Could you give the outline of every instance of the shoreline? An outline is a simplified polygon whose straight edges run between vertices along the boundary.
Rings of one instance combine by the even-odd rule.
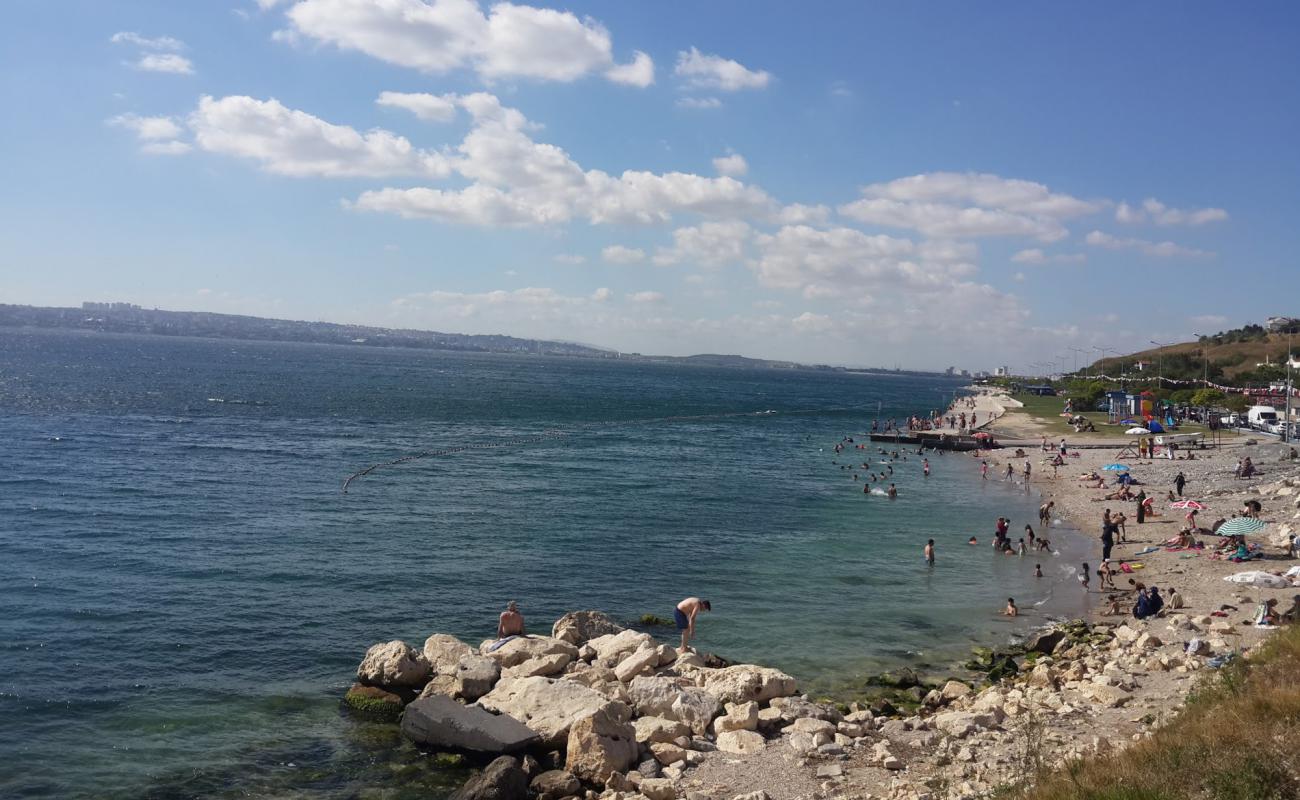
[[[501,756],[454,796],[459,800],[493,796],[557,800],[566,797],[611,800],[789,800],[875,797],[899,800],[974,800],[1072,759],[1111,752],[1143,740],[1177,713],[1211,658],[1247,654],[1270,634],[1247,623],[1254,603],[1266,597],[1288,598],[1297,590],[1227,583],[1223,576],[1252,569],[1284,569],[1295,563],[1276,544],[1265,545],[1268,561],[1240,565],[1158,547],[1182,518],[1162,499],[1174,471],[1186,472],[1190,496],[1210,505],[1208,516],[1227,516],[1247,498],[1264,502],[1265,540],[1285,536],[1300,517],[1300,465],[1279,448],[1244,441],[1185,460],[1128,461],[1134,476],[1156,497],[1159,515],[1140,526],[1130,518],[1125,543],[1116,543],[1112,560],[1141,566],[1119,578],[1115,592],[1102,592],[1091,574],[1085,620],[1045,625],[1030,635],[1023,649],[990,654],[988,682],[929,683],[902,667],[885,685],[916,700],[906,709],[857,702],[835,705],[801,697],[794,678],[770,668],[681,657],[651,636],[619,627],[575,645],[560,642],[568,614],[521,656],[494,660],[487,641],[478,651],[457,642],[466,660],[448,671],[432,636],[421,653],[399,641],[374,646],[358,671],[360,682],[373,684],[377,647],[424,670],[424,706],[440,703],[440,713],[513,716],[548,740],[529,757]],[[1072,477],[1110,462],[1126,442],[1116,440],[1114,448],[1074,450],[1055,480],[1048,469],[1034,468],[1024,488],[1056,502],[1052,537],[1088,533],[1108,504],[1092,502],[1094,491]],[[1118,594],[1123,612],[1132,606],[1129,578],[1167,587],[1173,579],[1187,606],[1147,620],[1105,615],[1105,594]],[[1035,420],[1009,415],[1005,396],[980,391],[980,403],[999,410],[979,428],[1033,431]],[[1248,480],[1234,479],[1231,468],[1238,454],[1249,454],[1265,474]],[[491,680],[461,696],[466,663],[495,673]],[[1006,450],[975,455],[998,467],[1015,458]],[[487,795],[497,779],[514,781],[518,793]],[[446,746],[435,726],[424,725],[426,746]],[[589,705],[576,708],[558,695],[582,692]],[[429,710],[410,705],[402,718],[426,719]],[[390,710],[400,713],[406,698],[389,695]],[[1044,454],[1025,448],[1030,463]],[[1191,639],[1201,642],[1194,652],[1184,652]],[[1210,616],[1222,606],[1227,616]]]

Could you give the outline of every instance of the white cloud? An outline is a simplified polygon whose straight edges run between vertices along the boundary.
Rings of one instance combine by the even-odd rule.
[[[180,141],[164,141],[160,142],[149,142],[141,145],[141,151],[148,154],[161,155],[181,155],[187,153],[192,149],[192,145],[188,143]]]
[[[416,149],[407,139],[379,128],[362,134],[351,127],[331,124],[304,112],[287,108],[275,99],[264,101],[245,96],[230,96],[218,99],[205,95],[188,120],[198,146],[203,150],[257,161],[268,172],[297,177],[315,176],[334,177],[418,175],[444,177],[451,173],[447,159],[443,154]]]
[[[122,128],[133,132],[140,143],[141,152],[154,155],[179,155],[191,150],[191,145],[178,139],[183,133],[183,129],[173,118],[164,116],[142,116],[132,113],[127,113],[112,117],[107,121],[110,126]]]
[[[447,122],[455,118],[458,98],[454,95],[443,95],[439,96],[426,93],[404,93],[389,91],[383,91],[376,100],[377,105],[407,110],[424,121]]]
[[[663,266],[684,263],[694,266],[716,268],[727,264],[740,262],[744,259],[746,246],[752,234],[751,226],[742,221],[725,221],[721,222],[705,222],[697,226],[679,228],[673,232],[674,245],[670,248],[660,248],[654,258],[654,263]]]
[[[601,303],[606,302],[611,299],[613,294],[612,290],[606,287],[602,287],[595,289],[591,295],[591,301]]]
[[[676,102],[677,106],[684,109],[703,110],[716,109],[722,107],[722,102],[719,98],[713,97],[681,97]]]
[[[289,38],[306,38],[365,54],[385,62],[438,74],[461,68],[473,69],[485,80],[521,78],[568,82],[593,74],[600,74],[617,83],[646,87],[653,82],[653,60],[639,50],[630,63],[620,65],[614,61],[610,34],[599,22],[567,12],[503,2],[493,5],[486,16],[475,0],[299,0],[286,13],[291,26]]]
[[[406,217],[476,225],[552,225],[583,217],[592,223],[652,224],[668,222],[678,213],[693,213],[709,218],[733,218],[772,214],[775,204],[765,192],[729,177],[710,178],[678,171],[661,174],[630,170],[614,176],[599,170],[584,171],[562,148],[533,141],[524,130],[531,126],[517,110],[505,108],[492,95],[478,94],[461,98],[459,102],[473,115],[476,124],[447,161],[451,169],[473,183],[464,188],[447,190],[425,187],[403,189],[387,188],[363,193],[354,203],[356,209],[394,213]]]
[[[766,87],[772,78],[768,72],[751,70],[735,61],[711,54],[703,54],[693,46],[689,51],[679,51],[674,74],[683,79],[688,86],[724,91],[734,91],[746,89],[761,89]]]
[[[1042,184],[988,174],[935,172],[867,186],[862,189],[863,199],[839,207],[840,214],[867,223],[911,229],[933,237],[1020,236],[1055,242],[1069,234],[1060,220],[1095,213],[1104,203],[1080,200],[1069,195],[1051,192]]]
[[[1012,277],[1015,282],[1023,282],[1026,278],[1025,272],[1015,272]]]
[[[141,56],[139,60],[135,62],[134,67],[142,71],[188,75],[194,73],[193,64],[188,58],[175,54],[146,54]]]
[[[165,50],[178,51],[184,49],[185,45],[181,40],[168,36],[163,36],[151,38],[143,36],[135,32],[123,31],[114,34],[109,40],[114,44],[127,44],[150,50]]]
[[[625,265],[643,262],[646,256],[645,252],[638,248],[631,248],[620,245],[611,245],[602,249],[601,253],[602,259],[607,263]]]
[[[640,51],[636,51],[632,62],[621,65],[617,65],[608,69],[605,74],[607,78],[613,82],[643,88],[650,86],[654,83],[655,73],[654,62],[648,54]]]
[[[785,225],[828,225],[830,214],[830,208],[824,205],[808,205],[797,203],[782,207],[775,221]]]
[[[771,234],[762,234],[755,238],[760,253],[752,265],[762,285],[774,288],[802,290],[810,285],[830,285],[846,289],[901,284],[914,288],[950,287],[955,279],[974,271],[974,266],[962,258],[953,258],[961,251],[950,251],[918,245],[910,240],[880,235],[869,235],[855,229],[839,228],[824,231],[805,226],[786,226]]]
[[[748,171],[748,164],[742,155],[733,153],[726,156],[719,157],[712,159],[712,163],[716,171],[721,175],[739,178],[745,176]]]
[[[576,254],[559,254],[552,257],[552,260],[558,263],[574,266],[584,264],[588,260],[584,256]]]
[[[1040,265],[1049,263],[1066,264],[1080,264],[1086,262],[1086,254],[1048,254],[1038,248],[1019,250],[1011,258],[1011,262],[1018,263]]]
[[[1115,217],[1117,221],[1127,224],[1140,224],[1149,222],[1162,226],[1184,225],[1197,226],[1211,222],[1226,220],[1229,216],[1225,210],[1218,208],[1209,208],[1184,210],[1169,207],[1154,198],[1148,198],[1139,206],[1131,206],[1126,202],[1121,202],[1117,207]]]
[[[1190,321],[1193,325],[1204,328],[1220,328],[1228,323],[1228,318],[1222,315],[1209,314],[1190,317]]]
[[[830,330],[833,326],[833,319],[827,315],[805,312],[791,320],[792,327],[801,332],[821,333]]]
[[[640,291],[628,294],[628,298],[631,302],[644,304],[651,303],[660,303],[666,298],[662,293],[655,291]]]
[[[1119,238],[1095,229],[1086,235],[1085,240],[1087,244],[1112,250],[1129,249],[1137,250],[1148,256],[1165,258],[1180,257],[1200,258],[1214,256],[1211,252],[1185,247],[1170,241],[1155,242],[1134,238]]]
[[[173,118],[165,116],[142,116],[132,113],[124,113],[116,116],[107,121],[111,125],[130,130],[136,134],[139,139],[147,141],[165,140],[178,138],[184,130]]]

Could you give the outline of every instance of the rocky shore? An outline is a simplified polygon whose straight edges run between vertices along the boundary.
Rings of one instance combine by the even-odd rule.
[[[1271,528],[1265,534],[1266,561],[1240,564],[1160,549],[1142,555],[1142,580],[1176,583],[1188,606],[1147,620],[1101,616],[1049,626],[1019,648],[978,657],[979,681],[931,679],[903,670],[870,682],[878,700],[836,705],[801,695],[795,678],[778,670],[676,651],[647,633],[627,629],[599,611],[573,612],[555,622],[551,635],[471,646],[443,633],[431,636],[420,649],[399,641],[375,645],[367,652],[344,704],[366,715],[400,720],[404,735],[432,753],[467,754],[486,764],[455,797],[459,800],[674,800],[828,800],[832,798],[927,800],[987,797],[1075,759],[1140,742],[1176,715],[1188,694],[1219,659],[1247,654],[1270,633],[1249,623],[1252,604],[1271,597],[1290,599],[1297,590],[1228,584],[1223,577],[1247,569],[1284,570],[1293,564],[1284,542],[1300,521],[1300,467],[1282,447],[1242,443],[1192,460],[1135,465],[1135,473],[1154,487],[1182,468],[1200,497],[1227,511],[1247,498],[1261,501]],[[1088,532],[1100,513],[1088,490],[1064,474],[1054,482],[1041,476],[1031,485],[1056,500],[1063,520]],[[1128,547],[1148,549],[1178,530],[1169,514],[1140,528],[1130,522]],[[1245,481],[1232,478],[1231,465],[1241,453],[1251,454],[1265,475]],[[1069,468],[1092,469],[1115,454],[1088,450]]]

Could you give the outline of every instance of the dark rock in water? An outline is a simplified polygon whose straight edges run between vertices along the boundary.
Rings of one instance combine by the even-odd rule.
[[[1062,630],[1055,629],[1041,632],[1029,639],[1025,645],[1025,651],[1047,655],[1052,653],[1057,645],[1066,638],[1066,633]]]
[[[501,753],[518,751],[535,743],[539,736],[522,723],[506,715],[495,715],[477,706],[463,706],[447,696],[436,695],[417,699],[408,706],[403,714],[401,727],[403,734],[416,743],[436,748],[446,748],[483,753]]]
[[[915,671],[907,667],[883,673],[877,676],[867,677],[866,686],[881,686],[899,689],[907,689],[920,686],[921,682]]]
[[[899,713],[898,709],[888,700],[884,698],[879,698],[871,702],[870,709],[873,715],[878,716],[894,716]]]
[[[565,770],[552,770],[541,773],[532,779],[530,787],[539,800],[558,800],[565,797],[580,795],[581,790],[581,784],[575,776]]]
[[[905,690],[904,694],[919,703],[923,702],[928,690],[921,686],[915,686]]]
[[[1004,654],[995,654],[992,660],[992,665],[988,672],[988,679],[991,683],[995,683],[1012,676],[1016,675],[1019,671],[1019,667],[1015,661],[1010,655]]]
[[[502,756],[493,761],[479,774],[469,780],[460,790],[453,794],[450,800],[528,800],[528,779],[517,759],[509,756]]]
[[[705,667],[712,669],[720,669],[736,665],[736,662],[721,656],[711,653],[699,653],[702,659]]]
[[[399,695],[378,688],[355,683],[346,694],[343,700],[344,706],[355,713],[372,719],[386,721],[396,721],[402,713],[403,701]]]

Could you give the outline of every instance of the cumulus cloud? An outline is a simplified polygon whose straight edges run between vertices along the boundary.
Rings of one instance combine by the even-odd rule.
[[[1151,257],[1170,258],[1178,257],[1193,258],[1212,257],[1214,253],[1206,251],[1182,246],[1170,241],[1155,242],[1136,238],[1121,238],[1095,229],[1086,235],[1085,242],[1090,245],[1113,250],[1132,249]]]
[[[771,234],[756,236],[758,256],[751,264],[761,284],[773,288],[804,290],[810,286],[826,286],[840,292],[887,286],[900,290],[948,291],[959,281],[975,272],[973,246],[948,243],[917,242],[883,235],[872,235],[850,228],[821,230],[806,226],[786,226]]]
[[[274,99],[264,101],[245,96],[230,96],[217,99],[204,95],[188,120],[197,144],[202,150],[257,161],[265,171],[295,177],[318,176],[326,177],[447,176],[451,170],[444,154],[418,149],[402,136],[378,129],[363,133],[347,126],[332,124],[304,112],[288,108]]]
[[[1086,256],[1082,254],[1047,254],[1044,250],[1037,248],[1019,250],[1011,258],[1011,262],[1018,263],[1040,265],[1051,263],[1058,264],[1080,264],[1086,262]]]
[[[286,38],[308,39],[365,54],[385,62],[436,74],[470,68],[485,80],[520,78],[568,82],[596,73],[622,85],[647,86],[653,83],[653,60],[638,50],[626,65],[615,62],[610,34],[599,22],[564,11],[503,2],[493,5],[487,13],[473,0],[300,0],[285,12],[291,27]]]
[[[739,154],[731,154],[724,156],[712,159],[712,163],[716,171],[721,175],[739,178],[745,176],[748,171],[748,164],[744,157]]]
[[[426,93],[404,93],[389,91],[383,91],[376,100],[377,105],[402,109],[408,111],[424,121],[447,122],[455,119],[458,99],[455,95],[434,95]]]
[[[821,333],[831,329],[834,324],[830,316],[806,311],[791,320],[792,327],[801,332]]]
[[[722,102],[719,98],[713,97],[681,97],[676,102],[677,106],[684,109],[703,110],[716,109],[722,107]]]
[[[640,291],[628,294],[628,298],[631,302],[644,304],[651,303],[660,303],[666,298],[662,293],[655,291]]]
[[[621,245],[611,245],[602,249],[601,253],[602,259],[607,263],[624,265],[638,263],[645,260],[646,254],[641,248],[631,248]]]
[[[194,73],[193,64],[189,59],[174,53],[143,54],[134,64],[134,68],[141,71],[188,75]]]
[[[113,34],[110,38],[110,42],[117,44],[124,44],[133,45],[148,50],[161,50],[178,51],[184,49],[185,45],[181,40],[169,36],[145,37],[135,32],[123,31]]]
[[[830,217],[830,208],[824,205],[810,205],[796,203],[783,206],[777,215],[776,222],[787,225],[827,225]]]
[[[1118,222],[1129,224],[1151,223],[1162,226],[1173,226],[1178,225],[1199,226],[1207,223],[1226,220],[1228,216],[1227,212],[1220,208],[1185,209],[1170,208],[1154,198],[1148,198],[1139,206],[1132,206],[1123,201],[1117,206],[1115,217]]]
[[[159,155],[178,155],[190,150],[190,145],[178,139],[183,135],[183,128],[175,119],[165,116],[143,116],[132,113],[116,115],[108,120],[108,125],[131,131],[140,143],[142,152]]]
[[[659,249],[654,258],[654,263],[663,266],[679,264],[714,268],[741,261],[745,258],[746,246],[753,232],[749,224],[742,221],[725,221],[721,222],[705,222],[697,226],[679,228],[673,232],[673,247]]]
[[[917,175],[862,187],[862,199],[841,206],[838,210],[842,215],[865,223],[916,230],[928,236],[957,238],[995,236],[1014,236],[1034,238],[1050,242],[1064,238],[1069,234],[1061,220],[1096,213],[1104,204],[1097,201],[1085,201],[1066,194],[1052,192],[1043,184],[988,174],[937,172]]]
[[[558,263],[574,266],[584,264],[588,260],[584,256],[576,254],[559,254],[552,257],[552,260]]]
[[[648,54],[640,51],[636,51],[632,62],[612,67],[606,71],[605,75],[610,81],[640,88],[648,87],[654,83],[655,75],[654,62]]]
[[[688,51],[679,52],[674,74],[683,80],[688,87],[726,91],[735,91],[747,89],[763,89],[769,84],[771,77],[770,73],[760,70],[751,70],[734,60],[724,58],[717,55],[701,53],[697,48],[693,47]]]
[[[551,225],[582,218],[592,223],[652,224],[668,222],[678,213],[698,214],[707,218],[732,218],[774,214],[775,204],[764,191],[727,176],[712,178],[682,172],[656,173],[628,170],[616,176],[597,170],[584,170],[562,148],[534,141],[528,134],[529,122],[516,110],[503,107],[495,96],[479,93],[458,100],[474,118],[474,126],[454,152],[441,162],[472,183],[462,189],[416,188],[387,188],[363,193],[354,203],[356,209],[392,213],[407,217],[477,225]]]

